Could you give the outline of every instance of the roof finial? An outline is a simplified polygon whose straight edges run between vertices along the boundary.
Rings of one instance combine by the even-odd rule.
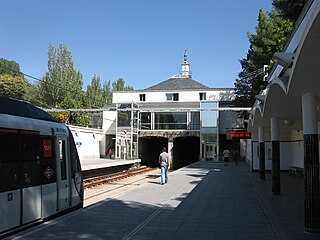
[[[189,64],[187,60],[187,50],[185,50],[184,55],[184,60],[182,64],[180,65],[182,66],[181,75],[183,77],[189,78],[191,77],[190,73],[190,69]]]
[[[187,50],[185,50],[184,55],[184,60],[186,63],[187,59]]]

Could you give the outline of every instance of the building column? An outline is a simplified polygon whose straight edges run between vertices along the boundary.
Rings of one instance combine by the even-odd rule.
[[[317,111],[317,96],[311,93],[307,93],[302,96],[302,112],[304,139],[304,186],[305,190],[304,203],[304,227],[306,232],[320,232],[320,200],[319,177],[319,157],[318,134]]]
[[[280,148],[279,125],[279,121],[278,119],[273,117],[272,119],[271,117],[271,133],[272,153],[272,193],[278,195],[280,194],[280,188],[281,190],[280,183]]]
[[[173,152],[173,138],[171,137],[169,138],[168,139],[168,146],[167,150],[168,148],[168,152],[170,159],[170,166],[173,170],[174,169],[174,165]]]
[[[260,179],[264,180],[265,178],[265,151],[264,134],[264,129],[261,127],[260,126],[258,130],[259,136],[259,175]]]

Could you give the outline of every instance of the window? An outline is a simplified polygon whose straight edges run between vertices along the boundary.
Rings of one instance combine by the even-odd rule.
[[[56,179],[56,175],[54,150],[55,150],[52,136],[40,136],[38,132],[30,131],[6,129],[0,129],[0,192],[17,189],[24,187],[29,187],[54,182]],[[48,176],[48,170],[50,171]]]
[[[201,92],[199,93],[200,101],[206,100],[206,93],[205,92]]]
[[[218,107],[218,103],[216,102],[205,102],[201,103],[201,108],[207,109],[201,112],[202,127],[217,127],[217,123],[218,111],[212,109],[216,109]]]
[[[185,112],[174,113],[166,112],[163,112],[159,113],[155,113],[155,130],[163,130],[172,129],[170,130],[177,129],[187,129],[187,113]]]
[[[119,111],[118,114],[118,127],[127,127],[131,126],[131,111]]]
[[[146,95],[144,94],[139,94],[140,101],[146,101]]]
[[[179,94],[177,93],[167,93],[166,95],[167,101],[179,101]]]
[[[200,112],[191,112],[190,128],[190,130],[199,130],[200,128]]]
[[[151,130],[151,113],[149,112],[141,112],[140,115],[140,129],[143,130]]]
[[[2,129],[0,129],[0,192],[18,189],[20,181],[19,175],[20,171],[19,158],[19,147],[18,143],[19,139],[18,131]]]
[[[66,144],[65,140],[59,140],[59,151],[60,155],[59,159],[60,157],[61,173],[61,180],[65,180],[67,179],[67,175],[66,160],[66,151],[65,146],[66,148]]]

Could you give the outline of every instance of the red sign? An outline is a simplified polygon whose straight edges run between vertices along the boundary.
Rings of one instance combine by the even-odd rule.
[[[230,132],[230,137],[234,139],[251,139],[251,132]]]
[[[43,157],[52,157],[52,141],[49,139],[43,139]]]

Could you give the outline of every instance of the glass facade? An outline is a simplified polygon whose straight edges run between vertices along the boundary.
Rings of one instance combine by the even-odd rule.
[[[202,148],[201,157],[203,159],[210,160],[217,159],[219,152],[218,132],[219,132],[217,123],[218,119],[218,110],[216,110],[218,107],[218,102],[201,102],[201,107],[203,110],[201,113],[202,126],[201,127],[201,150]]]
[[[190,115],[191,116],[190,123],[190,130],[200,130],[200,112],[191,112]]]
[[[131,109],[131,104],[119,104],[118,109],[119,109],[117,118],[118,120],[118,127],[130,127],[131,125],[131,110],[120,110],[123,109]]]
[[[202,127],[217,127],[217,110],[210,110],[213,109],[217,109],[218,107],[218,103],[216,102],[202,102],[201,104],[201,108],[205,109],[207,109],[202,111]]]
[[[140,115],[140,129],[143,130],[151,130],[151,113],[149,112],[141,112]]]
[[[140,112],[140,130],[200,130],[200,112],[157,112],[153,113],[149,112]],[[154,126],[152,120],[154,115]]]
[[[187,113],[185,112],[161,112],[159,113],[155,113],[155,130],[171,130],[176,129],[178,130],[187,129]]]
[[[138,156],[138,139],[139,113],[136,104],[117,104],[117,116],[116,139],[116,158],[125,159],[123,160],[130,159],[136,159]]]
[[[178,109],[157,112],[147,109],[140,109],[134,104],[118,104],[117,107],[117,126],[116,141],[117,145],[116,152],[116,157],[122,159],[134,159],[138,157],[138,131],[169,131],[173,130],[194,131],[198,131],[201,141],[200,147],[201,157],[207,159],[216,159],[219,152],[218,129],[217,123],[218,121],[218,102],[200,102],[200,108],[189,110],[181,111]]]

